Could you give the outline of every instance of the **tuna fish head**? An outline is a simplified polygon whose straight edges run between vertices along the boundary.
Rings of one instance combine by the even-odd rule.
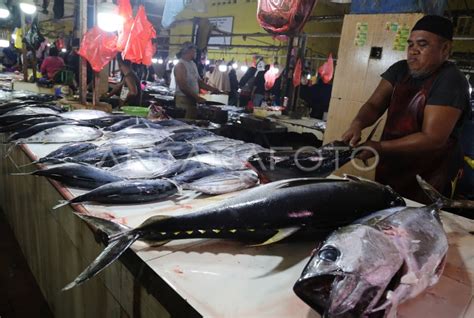
[[[325,317],[364,317],[369,315],[374,307],[381,301],[387,287],[392,279],[402,267],[403,259],[396,247],[383,233],[369,226],[363,225],[350,225],[335,232],[325,241],[321,248],[316,249],[294,287],[295,293],[305,302]]]

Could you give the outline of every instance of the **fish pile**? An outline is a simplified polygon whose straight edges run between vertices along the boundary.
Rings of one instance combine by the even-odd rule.
[[[360,219],[333,232],[313,254],[299,279],[294,286],[295,293],[305,302],[325,317],[396,317],[397,306],[407,300],[415,297],[438,282],[444,268],[448,246],[448,241],[439,216],[440,208],[459,208],[474,209],[474,201],[453,201],[445,198],[432,187],[419,177],[417,177],[420,185],[434,203],[424,207],[405,207],[401,206],[382,210]]]
[[[44,176],[58,181],[67,186],[91,191],[66,203],[73,204],[87,202],[94,202],[111,204],[151,202],[167,198],[183,190],[190,190],[210,195],[226,193],[245,189],[256,185],[260,182],[257,173],[247,167],[247,159],[257,153],[262,153],[270,151],[256,144],[246,144],[240,141],[216,135],[209,131],[175,120],[151,121],[147,119],[125,115],[112,115],[98,110],[78,110],[66,112],[59,106],[50,102],[30,100],[13,100],[0,105],[0,132],[9,133],[8,141],[15,145],[25,143],[51,143],[66,144],[32,163],[42,165],[40,170],[15,174]],[[66,202],[61,202],[57,207],[62,206]]]

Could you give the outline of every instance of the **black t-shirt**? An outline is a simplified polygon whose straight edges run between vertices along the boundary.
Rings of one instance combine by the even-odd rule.
[[[427,105],[432,105],[449,106],[460,109],[463,113],[457,123],[453,131],[452,136],[459,137],[463,124],[470,116],[471,111],[469,101],[469,85],[466,78],[454,63],[448,61],[442,65],[432,85],[427,97]],[[409,72],[408,65],[405,59],[394,64],[380,76],[390,82],[393,86],[405,79]],[[408,80],[412,82],[416,86],[421,87],[428,77],[420,78],[414,78],[410,76]]]

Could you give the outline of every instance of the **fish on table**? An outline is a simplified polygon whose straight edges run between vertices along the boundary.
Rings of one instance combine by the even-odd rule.
[[[220,194],[229,193],[253,187],[257,185],[259,181],[258,175],[255,171],[247,169],[249,170],[224,171],[206,176],[190,182],[189,181],[183,185],[183,189],[188,189],[201,192],[201,193],[213,195]]]
[[[90,141],[98,139],[102,136],[101,130],[95,128],[70,124],[62,125],[46,129],[28,137],[19,139],[15,141],[16,144],[25,143],[56,143],[79,142]]]
[[[453,201],[445,198],[421,178],[417,177],[419,184],[434,203],[424,207],[395,207],[376,212],[334,232],[327,238],[319,249],[315,250],[299,279],[294,286],[295,293],[305,302],[325,317],[396,317],[397,305],[420,294],[427,288],[437,283],[443,271],[448,247],[448,241],[439,216],[440,208],[463,208],[474,209],[474,201]]]
[[[124,180],[105,184],[70,200],[62,201],[52,209],[55,209],[69,204],[88,203],[121,204],[137,204],[158,201],[170,197],[178,192],[178,188],[176,184],[168,180]]]
[[[31,175],[42,176],[59,181],[66,186],[85,189],[93,189],[106,184],[123,180],[123,178],[110,172],[87,164],[67,163],[48,168],[26,173],[12,173],[12,175]]]
[[[108,245],[92,264],[64,289],[72,288],[92,277],[118,258],[121,254],[137,240],[152,242],[160,242],[173,239],[196,238],[222,238],[239,239],[252,237],[262,244],[269,244],[283,239],[301,230],[329,232],[341,226],[349,224],[356,219],[381,209],[405,204],[404,200],[390,188],[376,183],[362,180],[302,178],[274,182],[244,191],[231,198],[223,200],[215,205],[205,207],[189,214],[170,217],[157,215],[148,219],[135,229],[117,230],[117,224],[103,219],[81,215],[86,221],[103,230],[108,236]],[[120,187],[116,187],[115,192],[109,192],[119,197],[122,193],[118,194]],[[102,187],[112,187],[112,183]]]

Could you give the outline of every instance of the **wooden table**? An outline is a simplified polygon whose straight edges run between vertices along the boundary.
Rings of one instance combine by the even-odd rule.
[[[198,239],[172,241],[160,247],[149,247],[138,241],[123,257],[84,285],[64,293],[58,292],[89,264],[104,249],[95,239],[94,232],[67,207],[52,212],[51,208],[60,199],[69,198],[85,191],[65,188],[42,177],[26,176],[9,176],[10,172],[18,171],[15,165],[24,164],[55,149],[59,145],[31,145],[14,149],[9,158],[3,158],[9,144],[1,146],[0,176],[1,182],[0,201],[32,271],[43,293],[56,317],[198,317],[320,317],[293,293],[292,289],[317,242],[296,243],[292,242],[260,247],[250,247],[238,242],[222,240]],[[435,318],[474,317],[473,283],[474,279],[474,221],[447,213],[441,213],[450,244],[446,268],[439,284],[401,306],[399,317],[426,317]],[[233,195],[201,198],[186,192],[189,198],[132,206],[78,205],[81,212],[116,220],[134,227],[153,214],[172,215],[189,212],[194,209]]]

